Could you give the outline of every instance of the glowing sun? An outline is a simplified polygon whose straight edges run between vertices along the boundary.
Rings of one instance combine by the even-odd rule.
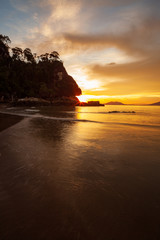
[[[80,95],[82,96],[77,96],[77,98],[78,98],[80,102],[84,102],[88,101],[88,97],[85,95]]]

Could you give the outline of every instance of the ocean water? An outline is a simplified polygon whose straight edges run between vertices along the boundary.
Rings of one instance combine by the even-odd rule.
[[[4,108],[0,109],[0,113],[6,113],[9,115],[11,115],[35,118],[58,120],[84,122],[82,121],[89,122],[95,122],[111,124],[132,125],[154,127],[160,127],[160,106],[123,106],[125,105],[115,106],[107,105],[103,107],[65,107],[42,107],[38,108],[34,107],[27,108],[19,107],[12,107]]]
[[[107,106],[103,107],[52,107],[30,108],[0,108],[0,122],[4,127],[0,134],[0,238],[6,240],[15,239],[41,239],[48,240],[52,239],[77,240],[129,240],[153,240],[160,239],[160,140],[160,107],[156,106]]]

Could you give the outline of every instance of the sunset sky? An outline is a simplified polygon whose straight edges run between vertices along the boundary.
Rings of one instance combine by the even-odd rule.
[[[31,48],[33,53],[41,54],[55,50],[59,52],[60,56],[63,61],[68,73],[73,76],[83,91],[84,100],[100,100],[100,102],[117,101],[121,101],[125,103],[150,103],[160,101],[160,0],[0,0],[0,33],[9,36],[12,42],[12,46],[27,47]]]

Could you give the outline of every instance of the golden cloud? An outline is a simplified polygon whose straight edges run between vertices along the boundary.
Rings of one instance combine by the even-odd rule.
[[[135,62],[131,63],[119,64],[115,64],[109,65],[111,64],[103,65],[94,65],[88,66],[88,74],[90,77],[90,79],[95,78],[100,78],[98,79],[104,83],[106,79],[106,84],[104,86],[104,90],[100,93],[103,94],[106,92],[110,95],[125,94],[134,94],[152,92],[157,92],[157,89],[160,89],[160,82],[159,78],[160,74],[160,70],[159,66],[160,58],[156,58],[158,59],[153,59]],[[110,79],[109,82],[107,79]],[[115,79],[115,81],[111,81],[113,80]]]

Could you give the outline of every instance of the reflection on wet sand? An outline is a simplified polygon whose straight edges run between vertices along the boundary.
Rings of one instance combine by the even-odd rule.
[[[77,233],[74,229],[76,222],[77,222],[70,198],[72,199],[72,194],[68,196],[68,192],[63,185],[63,180],[58,179],[58,172],[61,172],[59,161],[58,152],[62,151],[62,148],[57,151],[54,146],[44,145],[44,133],[41,134],[43,140],[42,142],[32,136],[32,130],[33,122],[31,123],[29,119],[25,119],[9,131],[9,130],[0,136],[4,139],[4,141],[1,146],[1,163],[0,172],[1,184],[0,188],[1,202],[1,215],[0,222],[1,230],[0,230],[2,239],[63,239],[76,237]],[[60,135],[57,135],[61,132],[55,124],[55,129],[57,128],[55,139],[56,141],[61,139]],[[54,137],[52,136],[49,140],[52,141]],[[75,222],[72,227],[71,221]],[[51,131],[53,129],[47,129]]]
[[[36,136],[41,138],[45,141],[53,141],[54,145],[56,141],[63,141],[65,138],[68,132],[72,132],[72,127],[74,124],[74,122],[69,121],[65,121],[66,118],[71,118],[76,119],[76,115],[77,115],[75,111],[75,107],[71,106],[59,107],[54,106],[56,107],[41,107],[40,111],[41,115],[42,116],[62,118],[64,118],[64,121],[53,121],[52,119],[36,118],[31,120],[30,125],[30,126],[33,130],[33,132]],[[71,110],[72,114],[67,113]]]

